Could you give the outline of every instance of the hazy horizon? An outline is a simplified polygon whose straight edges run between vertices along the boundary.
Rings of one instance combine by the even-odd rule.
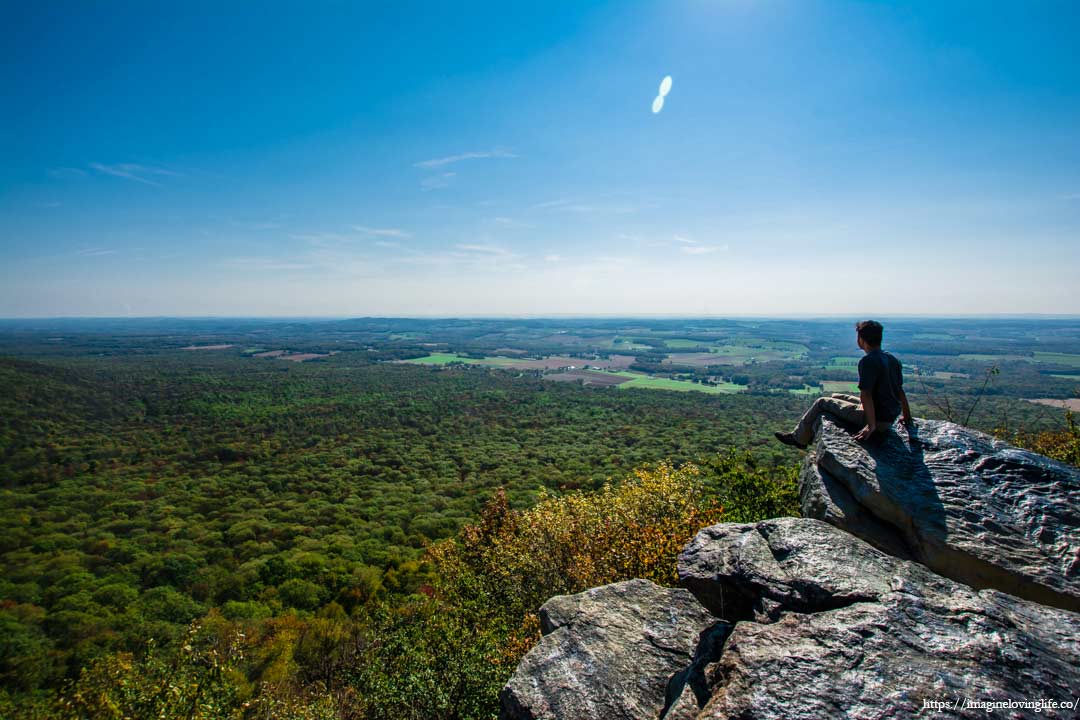
[[[972,314],[897,314],[881,313],[871,316],[852,313],[813,314],[746,314],[702,315],[671,313],[637,314],[577,314],[573,313],[527,314],[503,314],[477,313],[472,314],[445,315],[441,314],[418,315],[86,315],[16,316],[0,317],[0,322],[12,322],[42,320],[86,321],[103,320],[246,320],[261,321],[284,320],[332,321],[381,319],[394,320],[473,320],[483,319],[502,320],[566,320],[570,319],[587,320],[683,319],[690,320],[798,320],[802,321],[823,320],[844,320],[863,317],[881,320],[922,320],[937,321],[960,320],[1080,320],[1080,314],[1024,313]]]
[[[430,4],[310,4],[141,6],[40,3],[12,7],[0,58],[0,136],[6,159],[0,170],[0,318],[674,317],[765,318],[861,317],[966,318],[1080,316],[1080,58],[1075,48],[1076,4],[782,2],[480,4],[459,8]],[[653,100],[667,75],[673,83],[658,113]]]

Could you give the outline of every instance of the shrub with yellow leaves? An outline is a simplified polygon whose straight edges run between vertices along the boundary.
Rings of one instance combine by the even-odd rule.
[[[449,605],[483,609],[489,625],[507,628],[490,661],[500,667],[505,678],[540,637],[537,609],[550,597],[632,578],[644,578],[668,587],[676,583],[676,555],[701,528],[727,519],[744,522],[798,513],[797,467],[760,467],[749,452],[729,451],[699,463],[675,467],[668,462],[637,470],[621,482],[609,482],[597,491],[557,495],[542,490],[534,506],[523,510],[511,509],[504,491],[499,490],[485,508],[478,523],[465,528],[457,538],[436,544],[428,551],[438,570],[437,599]]]
[[[500,489],[486,507],[478,524],[464,529],[457,539],[438,544],[429,551],[439,571],[438,590],[446,597],[485,595],[503,611],[521,617],[534,611],[552,595],[579,592],[587,588],[631,578],[644,578],[666,586],[675,583],[675,556],[698,530],[723,518],[723,508],[708,490],[697,467],[689,464],[677,468],[662,462],[654,468],[637,470],[623,482],[609,482],[597,491],[555,495],[542,490],[534,507],[518,511],[509,508],[505,492]]]
[[[1038,432],[1016,432],[1010,435],[1006,430],[1000,429],[995,432],[998,437],[1009,441],[1018,446],[1049,457],[1053,459],[1080,467],[1080,429],[1072,411],[1066,410],[1064,418],[1063,426],[1057,429]]]

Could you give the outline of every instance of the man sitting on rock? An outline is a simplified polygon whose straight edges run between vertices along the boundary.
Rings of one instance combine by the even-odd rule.
[[[886,430],[901,415],[905,424],[910,426],[911,416],[906,395],[903,389],[901,363],[891,354],[881,350],[883,325],[875,321],[867,319],[856,324],[858,346],[865,352],[858,365],[860,397],[835,392],[831,397],[819,397],[800,420],[792,433],[775,432],[776,439],[804,450],[813,439],[819,417],[827,411],[853,426],[862,428],[855,436],[856,441],[866,440],[876,433]]]

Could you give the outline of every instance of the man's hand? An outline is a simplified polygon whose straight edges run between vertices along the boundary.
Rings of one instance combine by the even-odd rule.
[[[864,428],[857,433],[854,437],[858,441],[863,441],[869,438],[876,430],[876,425],[867,424]]]
[[[905,429],[908,440],[910,444],[915,445],[917,442],[917,429],[912,418],[909,414],[902,417],[902,422]]]

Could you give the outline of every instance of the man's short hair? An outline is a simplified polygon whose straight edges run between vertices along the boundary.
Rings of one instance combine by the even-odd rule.
[[[883,326],[876,321],[870,320],[859,321],[855,326],[858,335],[864,342],[872,346],[876,346],[881,345],[883,332]]]

